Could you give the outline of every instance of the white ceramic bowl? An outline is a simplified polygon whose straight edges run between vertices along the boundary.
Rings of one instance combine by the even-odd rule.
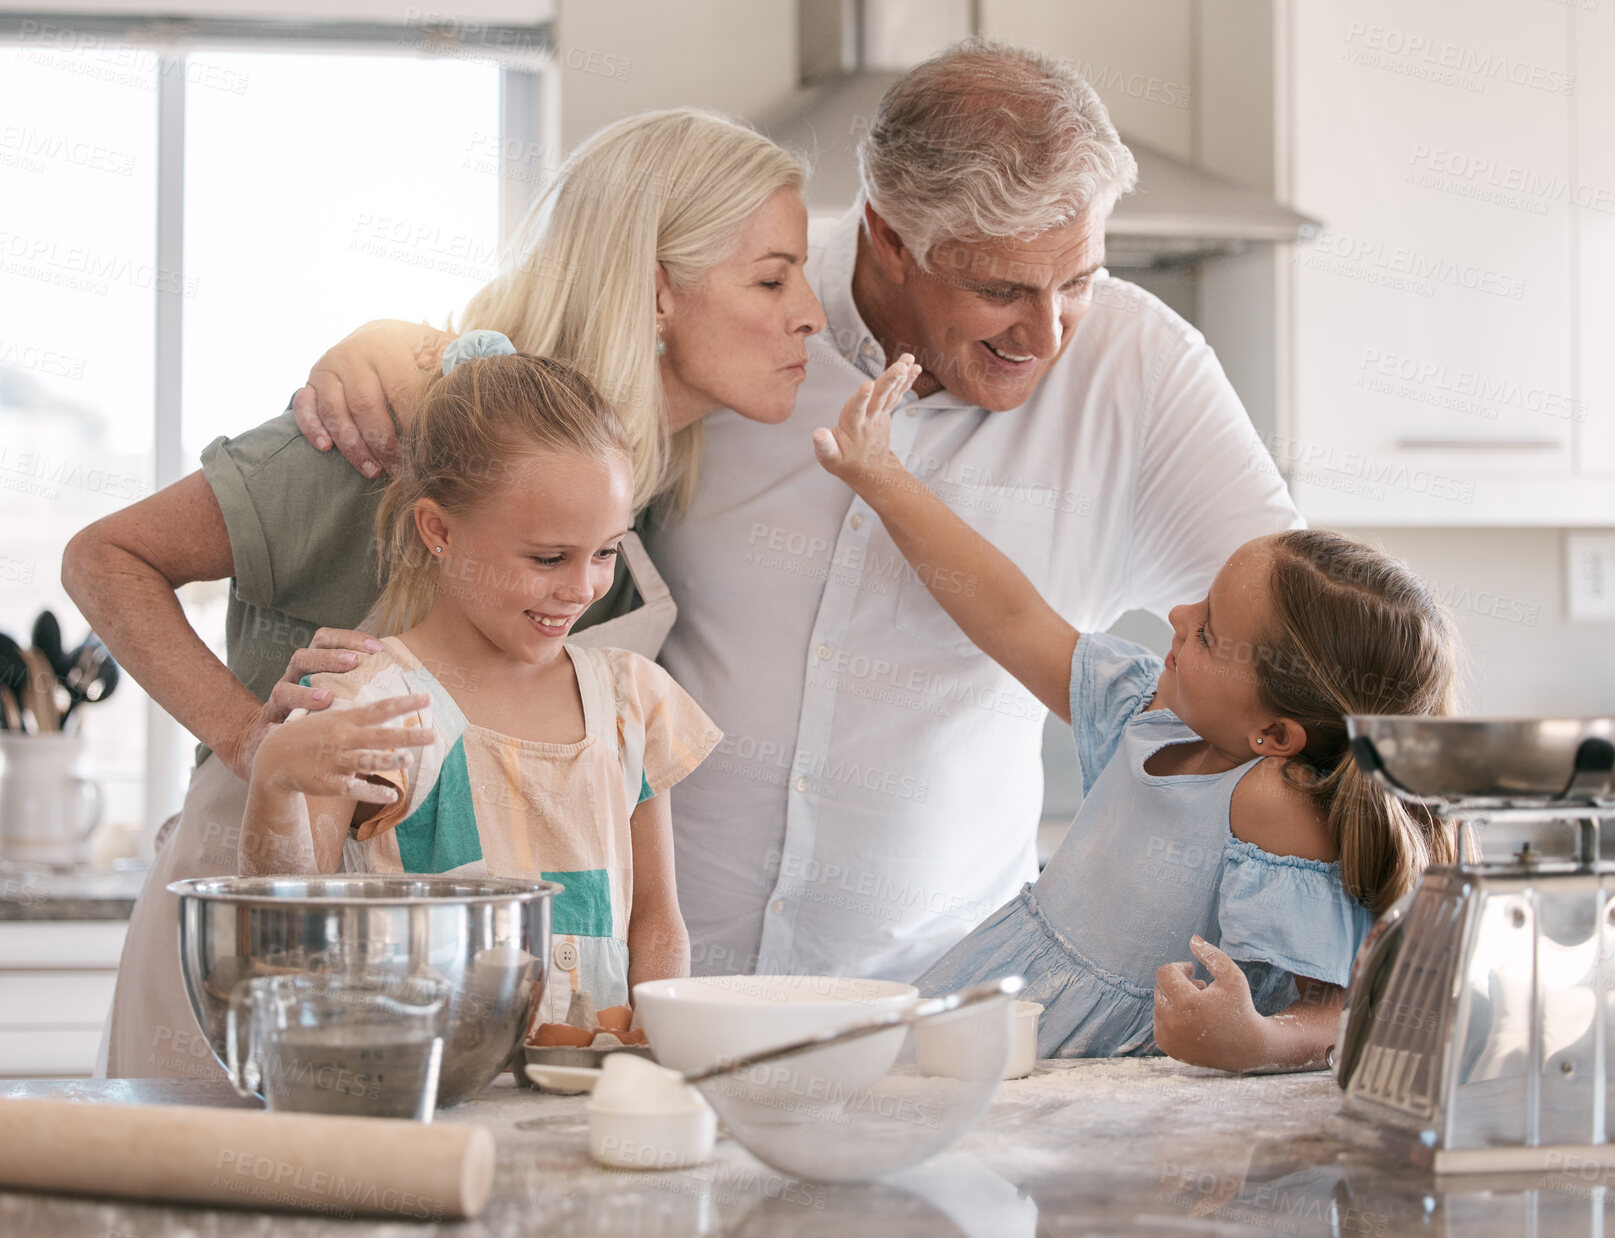
[[[634,988],[635,1007],[659,1064],[685,1072],[704,1069],[714,1064],[909,1007],[919,998],[915,986],[886,981],[837,977],[746,975],[688,978],[643,982]],[[902,1028],[809,1055],[813,1073],[843,1091],[870,1085],[890,1068],[905,1040]]]

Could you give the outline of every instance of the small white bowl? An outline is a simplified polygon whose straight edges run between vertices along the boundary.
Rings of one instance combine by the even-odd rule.
[[[966,1079],[980,1077],[984,1072],[985,1053],[996,1048],[980,1039],[981,1024],[965,1011],[957,1017],[944,1017],[920,1024],[916,1029],[915,1049],[917,1065],[924,1075]],[[1037,1059],[1037,1023],[1043,1007],[1036,1002],[1016,1001],[1009,1004],[1009,1052],[1002,1078],[1008,1080],[1026,1077],[1034,1071]]]
[[[678,1110],[649,1112],[590,1105],[588,1109],[590,1151],[595,1160],[609,1167],[653,1171],[687,1168],[703,1164],[712,1157],[716,1134],[716,1115],[695,1089],[689,1089],[692,1103]]]

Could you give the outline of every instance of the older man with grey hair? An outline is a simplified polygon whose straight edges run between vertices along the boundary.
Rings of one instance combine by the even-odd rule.
[[[1008,554],[1063,615],[1081,630],[1102,630],[1133,607],[1159,613],[1203,595],[1217,567],[1248,538],[1300,523],[1235,394],[1201,335],[1152,296],[1103,271],[1106,216],[1135,181],[1135,164],[1094,92],[1066,63],[1027,50],[970,40],[916,67],[890,88],[859,151],[864,199],[812,247],[807,273],[827,313],[793,417],[774,427],[722,412],[707,419],[698,493],[686,513],[644,534],[681,610],[661,660],[727,732],[719,751],[682,784],[675,810],[677,880],[696,972],[836,973],[911,979],[1035,874],[1044,707],[966,639],[928,593],[866,505],[814,463],[812,431],[833,422],[851,391],[904,351],[918,358],[924,374],[893,416],[893,449],[964,518]]]

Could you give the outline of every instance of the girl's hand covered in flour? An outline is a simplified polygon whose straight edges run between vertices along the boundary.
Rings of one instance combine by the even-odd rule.
[[[1191,938],[1190,949],[1213,977],[1210,983],[1193,978],[1193,965],[1184,961],[1159,968],[1154,999],[1154,1032],[1156,1043],[1168,1055],[1190,1064],[1242,1072],[1322,1069],[1326,1064],[1326,1051],[1338,1020],[1344,993],[1341,987],[1296,975],[1298,1000],[1284,1010],[1265,1018],[1255,1009],[1248,981],[1237,963],[1217,947],[1196,936]]]
[[[1157,1045],[1167,1054],[1186,1063],[1232,1070],[1253,1070],[1262,1064],[1263,1019],[1255,1009],[1249,984],[1242,970],[1225,952],[1196,935],[1190,942],[1191,951],[1213,977],[1210,983],[1194,978],[1194,964],[1186,962],[1169,963],[1158,969],[1154,1001],[1154,1034]]]

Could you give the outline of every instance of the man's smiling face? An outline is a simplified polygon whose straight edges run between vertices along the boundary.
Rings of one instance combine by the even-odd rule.
[[[926,376],[968,402],[994,412],[1023,405],[1063,351],[1092,301],[1094,278],[1104,259],[1104,222],[1107,212],[1092,211],[1074,222],[1029,239],[971,243],[946,242],[933,249],[930,272],[922,271],[909,253],[904,253],[904,277],[896,292],[903,299],[908,339],[903,341],[923,367]]]

